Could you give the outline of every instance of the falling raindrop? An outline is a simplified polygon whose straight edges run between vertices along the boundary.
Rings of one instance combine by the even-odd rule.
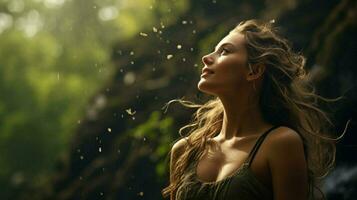
[[[193,30],[192,33],[195,34],[196,34],[196,30]]]
[[[152,10],[153,8],[152,4],[151,6],[150,4],[149,9]]]
[[[146,139],[147,138],[143,137],[143,141],[146,141]]]
[[[120,72],[123,73],[123,69],[120,69]]]
[[[162,23],[164,22],[160,22],[161,28],[164,29],[165,27],[166,26]]]
[[[182,61],[185,62],[186,60],[186,58],[182,58]]]
[[[273,20],[270,20],[270,23],[275,23],[275,19],[271,19]]]
[[[100,192],[100,195],[103,196],[105,194],[102,192]]]
[[[80,124],[81,122],[81,120],[78,120],[77,123]]]
[[[83,160],[84,158],[85,157],[81,155],[80,158],[80,160]]]
[[[77,149],[77,152],[80,153],[82,151],[79,149]]]
[[[60,75],[58,71],[57,76],[58,81],[59,79],[59,75]]]
[[[132,120],[135,120],[135,117],[133,115]]]
[[[157,32],[158,31],[156,27],[153,27],[153,32]]]
[[[100,146],[98,150],[100,152],[102,152],[102,148]]]
[[[177,49],[181,49],[183,47],[180,45],[181,44],[177,45]]]
[[[129,62],[133,65],[134,65],[134,61]]]
[[[198,63],[197,65],[195,62],[194,67],[198,67]]]
[[[144,192],[139,192],[138,194],[139,196],[143,196],[144,194]]]
[[[174,55],[171,54],[167,55],[167,59],[171,59],[173,56]]]
[[[187,24],[187,21],[183,20],[182,23],[183,24]]]
[[[154,67],[153,66],[152,71],[156,71],[156,68]]]
[[[212,3],[214,3],[214,4],[218,2],[215,0],[213,0]]]
[[[117,152],[118,152],[118,153],[119,155],[121,151],[120,150],[119,148]]]
[[[81,181],[83,179],[81,175],[79,178]]]
[[[194,49],[192,48],[190,48],[191,53]]]
[[[131,50],[130,55],[134,55],[134,52],[132,51]]]
[[[106,129],[109,131],[107,132],[112,132],[111,128]]]

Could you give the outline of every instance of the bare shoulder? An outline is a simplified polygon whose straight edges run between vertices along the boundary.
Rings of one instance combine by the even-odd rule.
[[[271,133],[267,136],[266,140],[268,140],[266,142],[271,150],[272,150],[272,153],[277,153],[280,152],[276,150],[289,149],[296,147],[303,147],[303,141],[300,135],[295,130],[285,126],[281,126],[271,131]]]
[[[281,126],[271,131],[271,133],[267,135],[266,141],[267,139],[269,143],[273,143],[275,144],[279,143],[279,145],[284,145],[291,143],[291,142],[296,143],[302,143],[303,142],[301,136],[295,130],[290,128],[286,126]],[[283,144],[280,144],[281,143]]]
[[[174,146],[173,144],[171,151],[173,152],[171,153],[177,154],[177,153],[179,154],[183,152],[187,144],[187,138],[181,138],[181,139],[174,143]]]

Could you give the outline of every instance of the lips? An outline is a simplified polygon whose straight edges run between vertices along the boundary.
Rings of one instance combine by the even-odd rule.
[[[213,74],[214,72],[206,67],[205,66],[202,70],[202,75],[207,73],[208,74]]]

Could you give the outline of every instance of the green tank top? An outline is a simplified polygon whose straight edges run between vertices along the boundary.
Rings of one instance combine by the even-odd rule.
[[[269,132],[278,127],[277,125],[272,127],[261,135],[256,142],[249,154],[247,158],[243,163],[240,168],[231,175],[219,181],[213,182],[203,182],[198,179],[196,175],[197,161],[190,164],[187,171],[184,175],[182,184],[178,187],[175,200],[264,200],[273,199],[272,192],[264,185],[259,181],[251,170],[250,167],[255,155],[259,148],[261,144]]]

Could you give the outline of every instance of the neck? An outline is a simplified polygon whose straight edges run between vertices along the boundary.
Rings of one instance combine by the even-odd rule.
[[[219,97],[222,103],[224,108],[224,114],[223,119],[222,128],[218,136],[221,141],[230,141],[235,139],[252,135],[257,134],[257,132],[271,126],[264,121],[260,110],[258,104],[258,98],[253,98],[257,101],[253,102],[247,98],[243,98],[240,96],[236,96],[234,97]]]

